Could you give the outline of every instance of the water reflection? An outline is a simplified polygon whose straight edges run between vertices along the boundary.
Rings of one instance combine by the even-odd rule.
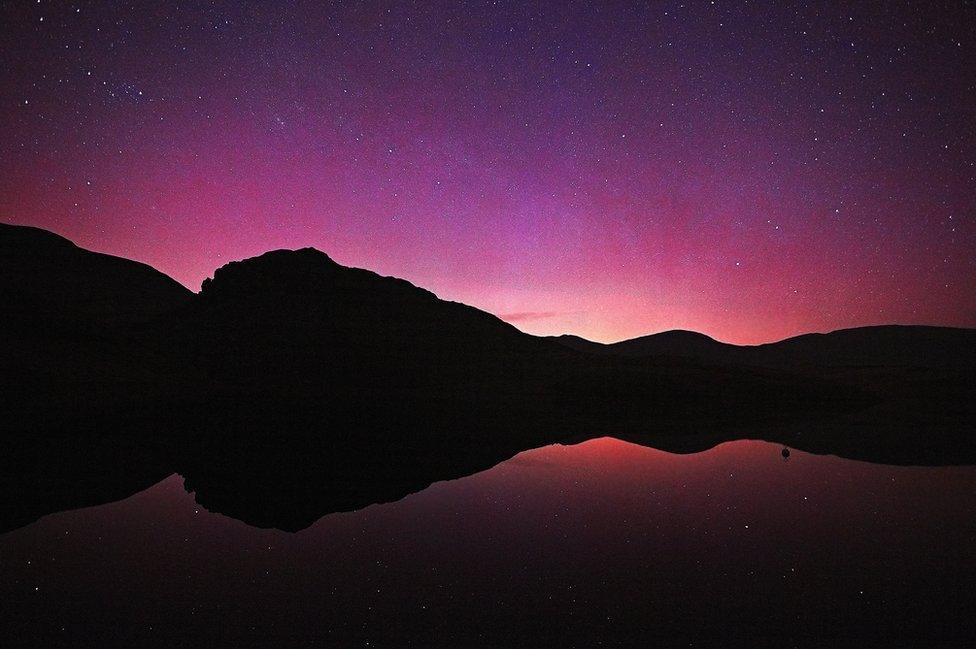
[[[976,467],[889,467],[793,451],[785,462],[782,446],[750,441],[729,442],[702,453],[680,456],[604,437],[573,446],[550,446],[526,452],[479,474],[433,485],[400,501],[326,517],[299,533],[259,529],[201,508],[176,475],[124,501],[50,516],[0,538],[0,613],[9,632],[44,645],[97,643],[133,646],[209,643],[299,645],[315,639],[340,646],[506,645],[560,642],[577,647],[666,636],[741,638],[758,635],[790,639],[836,636],[905,642],[936,637],[957,641],[976,636],[975,611],[968,593],[976,573]]]

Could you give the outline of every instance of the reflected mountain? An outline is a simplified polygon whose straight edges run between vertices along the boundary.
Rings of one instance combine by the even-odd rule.
[[[453,480],[484,471],[528,449],[520,446],[497,444],[466,444],[433,446],[386,444],[337,446],[328,438],[311,435],[288,439],[277,436],[178,437],[152,447],[121,438],[94,440],[43,439],[31,448],[22,442],[15,452],[0,458],[0,533],[20,528],[48,514],[120,500],[139,492],[176,472],[184,477],[184,487],[208,511],[222,514],[256,527],[298,532],[329,514],[359,510],[375,504],[397,501],[434,483]],[[913,449],[851,441],[845,446],[836,446],[838,437],[788,434],[766,438],[784,447],[782,457],[790,457],[790,448],[820,455],[830,455],[889,465],[974,464],[973,456],[960,456],[958,463],[938,462],[945,450],[927,454]],[[673,454],[695,454],[729,441],[752,438],[744,435],[626,436],[626,441]],[[593,437],[563,440],[568,444],[584,443]]]
[[[31,441],[21,438],[17,447],[0,457],[0,533],[24,526],[48,514],[121,500],[139,492],[174,473],[184,476],[184,486],[207,511],[224,514],[256,527],[298,531],[331,513],[359,510],[373,504],[396,501],[438,482],[460,478],[488,469],[526,449],[518,446],[462,444],[454,446],[430,447],[375,444],[368,449],[356,445],[338,446],[326,438],[309,435],[288,440],[275,436],[250,435],[246,437],[176,437],[167,444],[150,447],[121,438],[42,438]],[[710,445],[703,440],[691,445],[682,437],[682,451],[702,450]]]
[[[261,507],[279,504],[287,509],[352,503],[388,473],[378,461],[369,465],[375,476],[352,476],[352,488],[333,499],[325,492],[298,494],[272,484],[260,485],[279,494],[262,499],[260,488],[222,470],[221,485],[197,482],[192,496],[176,474],[124,501],[55,515],[0,537],[0,598],[7,635],[33,639],[37,646],[255,646],[484,646],[846,646],[969,647],[976,632],[976,602],[970,597],[976,566],[972,546],[976,525],[976,467],[895,467],[808,454],[796,449],[784,461],[781,446],[746,440],[722,444],[701,453],[676,455],[603,437],[572,445],[546,445],[465,478],[438,483],[395,502],[327,516],[297,533],[256,528],[207,511],[199,502],[259,521]],[[300,479],[317,488],[342,493],[343,480],[313,480],[311,471]],[[387,483],[375,497],[391,498],[411,485]]]
[[[0,420],[13,441],[0,462],[4,474],[1,529],[11,529],[48,512],[122,498],[173,472],[182,474],[202,505],[259,526],[298,530],[327,513],[398,499],[433,482],[475,473],[529,448],[608,435],[675,452],[691,452],[742,437],[759,438],[810,451],[891,464],[976,464],[973,436],[976,413],[976,331],[935,327],[872,327],[796,338],[757,347],[733,347],[692,332],[671,332],[606,346],[570,337],[550,339],[527,335],[490,314],[436,296],[406,281],[340,265],[318,250],[276,251],[224,266],[195,295],[146,265],[83,250],[49,231],[0,224],[0,392]]]

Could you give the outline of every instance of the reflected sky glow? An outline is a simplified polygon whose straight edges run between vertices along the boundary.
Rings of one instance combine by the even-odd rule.
[[[268,640],[293,631],[360,642],[397,638],[460,638],[472,633],[558,634],[546,621],[561,620],[560,629],[584,639],[647,630],[650,623],[665,634],[699,628],[704,610],[717,628],[780,634],[831,626],[849,632],[906,632],[933,624],[962,633],[973,633],[969,588],[976,573],[971,544],[976,530],[976,469],[888,467],[796,452],[785,462],[777,446],[759,442],[730,442],[698,455],[676,456],[608,438],[571,446],[552,446],[524,453],[481,474],[432,486],[399,502],[331,516],[296,534],[256,529],[199,508],[175,476],[123,502],[50,516],[28,527],[0,537],[0,594],[18,624],[55,636],[62,624],[73,633],[121,633],[139,642],[193,633]]]

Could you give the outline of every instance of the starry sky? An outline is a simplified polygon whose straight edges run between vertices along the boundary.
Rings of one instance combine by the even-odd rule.
[[[572,333],[607,342],[680,327],[737,343],[758,343],[809,332],[885,322],[976,326],[976,7],[972,2],[583,2],[58,2],[0,1],[0,221],[46,227],[92,249],[147,262],[195,290],[219,265],[275,248],[316,246],[341,263],[405,278],[440,295],[491,311],[529,333]]]

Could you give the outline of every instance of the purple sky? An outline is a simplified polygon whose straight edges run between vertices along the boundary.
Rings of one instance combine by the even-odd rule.
[[[315,246],[341,262],[403,277],[440,295],[491,311],[532,333],[575,333],[604,342],[675,328],[694,329],[734,343],[762,342],[810,331],[877,323],[976,324],[976,8],[965,4],[706,2],[584,2],[343,3],[225,3],[17,2],[1,4],[0,221],[47,227],[89,248],[145,261],[194,289],[221,264],[273,248]]]

